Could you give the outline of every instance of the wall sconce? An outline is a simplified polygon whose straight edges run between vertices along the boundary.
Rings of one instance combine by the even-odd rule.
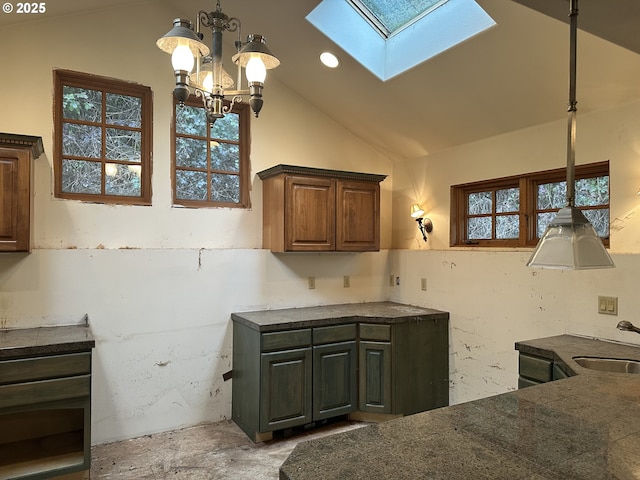
[[[410,211],[411,217],[415,219],[418,224],[418,228],[422,235],[425,242],[427,241],[427,233],[431,233],[433,228],[432,221],[428,218],[423,218],[424,211],[419,204],[413,204]]]

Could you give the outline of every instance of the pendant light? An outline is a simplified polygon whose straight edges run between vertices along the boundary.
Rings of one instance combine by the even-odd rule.
[[[577,0],[570,0],[570,67],[569,106],[566,181],[567,203],[550,223],[526,265],[532,267],[559,269],[588,269],[611,268],[615,266],[594,228],[584,215],[581,210],[575,207],[575,152],[576,130],[576,61],[577,19],[578,13]]]

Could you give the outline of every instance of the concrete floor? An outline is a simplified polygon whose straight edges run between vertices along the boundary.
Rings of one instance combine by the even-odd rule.
[[[267,442],[255,444],[231,421],[208,424],[92,447],[91,479],[117,480],[160,480],[164,479],[185,480],[217,480],[221,479],[256,480],[278,480],[280,466],[299,442],[365,426],[365,423],[342,420],[337,422],[307,430],[294,431],[287,437],[275,438]]]

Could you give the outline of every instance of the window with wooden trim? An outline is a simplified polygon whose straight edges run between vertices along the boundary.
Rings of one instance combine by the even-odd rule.
[[[245,103],[236,103],[230,113],[210,124],[207,120],[201,99],[192,96],[182,106],[174,99],[174,112],[172,160],[173,204],[189,207],[229,207],[246,208],[250,207],[249,186],[250,165],[249,158],[250,135],[249,128],[250,121],[249,105]]]
[[[558,210],[566,205],[566,171],[564,168],[452,186],[451,191],[451,225],[450,246],[520,247],[535,246]],[[575,185],[575,206],[580,208],[592,224],[605,245],[609,245],[610,206],[609,161],[576,166]]]
[[[152,99],[151,88],[137,84],[83,73],[54,69],[54,189],[56,197],[102,203],[151,205],[151,193]]]

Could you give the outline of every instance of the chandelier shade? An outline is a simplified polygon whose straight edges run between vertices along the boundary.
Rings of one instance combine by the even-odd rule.
[[[180,46],[187,46],[195,57],[199,55],[205,56],[210,54],[210,48],[204,43],[200,39],[193,30],[192,21],[178,18],[173,21],[173,28],[162,37],[156,41],[156,45],[164,52],[171,54]]]

